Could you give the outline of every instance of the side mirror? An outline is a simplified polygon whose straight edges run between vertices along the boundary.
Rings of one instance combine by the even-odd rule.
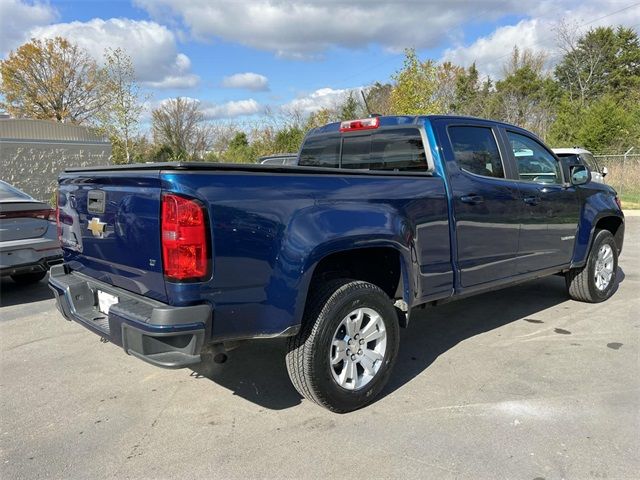
[[[582,185],[587,183],[591,181],[591,173],[588,168],[584,165],[572,165],[570,171],[571,169],[571,184],[575,186]]]
[[[608,174],[608,170],[606,166],[604,166],[601,171],[602,177],[604,177]]]

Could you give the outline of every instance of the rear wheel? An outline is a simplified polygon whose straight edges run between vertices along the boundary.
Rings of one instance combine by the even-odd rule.
[[[301,395],[335,412],[343,413],[361,408],[373,401],[387,383],[398,352],[399,334],[398,317],[388,296],[378,287],[370,283],[343,279],[329,282],[312,293],[305,315],[301,332],[289,340],[289,351],[286,357],[287,370],[294,386]]]
[[[583,267],[570,270],[565,276],[568,293],[572,299],[585,302],[596,303],[606,300],[613,294],[616,282],[618,262],[618,252],[613,235],[607,230],[598,230],[596,234],[586,263]]]
[[[38,272],[19,274],[11,275],[12,280],[17,283],[23,285],[36,283],[40,281],[45,277],[47,272]]]

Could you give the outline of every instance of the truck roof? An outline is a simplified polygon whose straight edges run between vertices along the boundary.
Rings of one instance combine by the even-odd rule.
[[[488,121],[496,124],[521,129],[515,125],[499,121],[470,116],[454,115],[444,115],[438,114],[436,115],[391,115],[379,116],[379,128],[410,125],[423,125],[426,120],[435,120],[439,119],[452,120],[473,120]],[[339,132],[341,121],[330,123],[320,127],[317,127],[309,131],[308,135]]]

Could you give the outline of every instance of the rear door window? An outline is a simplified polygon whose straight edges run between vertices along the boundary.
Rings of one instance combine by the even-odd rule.
[[[476,175],[499,178],[505,178],[504,170],[500,154],[495,137],[491,128],[487,127],[469,126],[452,126],[448,128],[448,132],[453,150],[456,163],[463,170]]]

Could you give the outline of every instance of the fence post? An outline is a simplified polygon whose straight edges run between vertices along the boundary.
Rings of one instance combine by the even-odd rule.
[[[620,195],[622,195],[622,186],[626,177],[626,163],[628,154],[634,149],[633,145],[632,147],[627,150],[624,154],[623,159],[623,165],[622,178]]]

